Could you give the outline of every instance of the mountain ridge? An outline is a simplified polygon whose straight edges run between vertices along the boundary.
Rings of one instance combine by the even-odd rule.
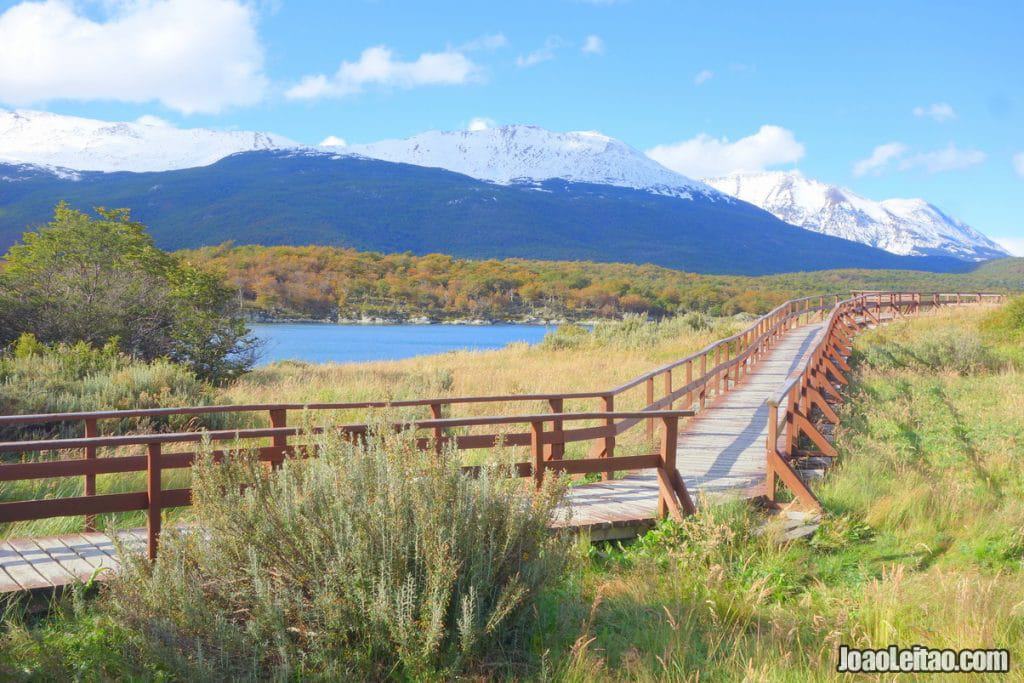
[[[0,181],[14,182],[31,174],[50,174],[62,180],[79,180],[85,172],[166,172],[211,166],[233,155],[272,151],[309,157],[362,158],[450,171],[474,179],[503,186],[523,186],[537,192],[551,191],[543,186],[552,180],[639,191],[702,204],[676,212],[706,214],[708,202],[719,204],[723,214],[739,215],[731,204],[751,203],[802,229],[837,236],[903,255],[933,256],[950,255],[970,262],[1007,254],[988,238],[923,200],[889,200],[875,203],[847,190],[808,179],[799,174],[773,172],[697,181],[666,168],[625,143],[595,131],[553,132],[535,126],[515,125],[456,132],[429,131],[406,139],[347,146],[305,146],[280,136],[260,132],[177,128],[152,117],[119,123],[22,110],[0,110],[0,161],[22,168],[15,173],[0,174]],[[728,219],[714,228],[727,231],[732,226]]]
[[[109,122],[37,111],[0,109],[0,163],[31,164],[60,171],[100,171],[105,172],[128,171],[142,172],[171,170],[209,165],[233,153],[256,150],[295,147],[297,143],[276,134],[253,131],[219,131],[201,128],[179,129],[150,116],[135,122]]]
[[[943,253],[972,262],[1008,256],[1008,252],[989,238],[922,199],[893,199],[873,201],[844,188],[808,178],[798,171],[767,171],[756,173],[739,173],[717,178],[704,179],[706,183],[726,193],[766,210],[786,222],[809,230],[871,245],[897,254],[922,256]]]
[[[236,153],[208,166],[163,172],[80,172],[77,181],[46,174],[33,167],[0,164],[0,176],[13,179],[4,183],[5,205],[0,213],[0,250],[7,248],[26,229],[46,222],[59,199],[83,209],[98,206],[131,208],[134,217],[147,225],[161,248],[180,249],[234,241],[241,244],[284,245],[322,244],[389,253],[441,253],[470,258],[528,258],[646,263],[701,273],[760,274],[848,267],[960,271],[969,266],[966,262],[946,257],[904,257],[792,226],[743,201],[717,201],[698,194],[689,201],[632,188],[554,179],[534,184],[495,184],[445,170],[344,155],[270,150]]]
[[[575,182],[586,182],[638,189],[688,199],[697,194],[717,199],[721,194],[705,184],[670,170],[625,143],[595,131],[575,131],[560,133],[529,125],[508,125],[472,131],[429,131],[406,138],[337,148],[340,154],[353,154],[386,161],[441,168],[482,180],[504,184],[560,179]]]

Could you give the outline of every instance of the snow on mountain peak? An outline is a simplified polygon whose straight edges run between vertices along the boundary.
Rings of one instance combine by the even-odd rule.
[[[109,122],[37,111],[0,109],[0,161],[69,168],[81,171],[159,171],[209,165],[230,154],[245,151],[293,147],[297,144],[283,137],[267,133],[247,131],[218,131],[200,128],[188,129],[178,128],[154,117],[144,117],[137,122]]]
[[[1002,247],[969,226],[945,214],[938,208],[922,199],[890,199],[879,202],[865,198],[847,189],[807,178],[798,171],[771,171],[756,173],[741,173],[703,180],[716,189],[767,210],[786,222],[814,231],[863,243],[903,255],[925,255],[944,254],[967,260],[983,260],[1009,255]]]
[[[694,193],[721,196],[704,184],[667,169],[624,143],[594,130],[560,133],[529,125],[511,125],[483,129],[447,132],[430,131],[402,140],[390,140],[346,147],[344,152],[386,161],[445,169],[480,179],[502,184],[559,179],[642,189],[661,194],[690,198]]]

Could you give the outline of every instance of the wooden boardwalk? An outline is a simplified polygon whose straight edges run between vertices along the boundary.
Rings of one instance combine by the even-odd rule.
[[[751,497],[764,482],[768,415],[765,400],[782,385],[810,351],[821,324],[810,324],[789,331],[740,383],[726,393],[711,400],[703,411],[680,427],[677,468],[698,505],[701,495]],[[118,566],[114,542],[104,533],[78,533],[57,537],[18,539],[0,542],[0,593],[63,586],[78,580],[85,581]],[[574,487],[570,494],[571,526],[588,529],[593,539],[626,538],[653,524],[658,496],[658,485],[655,473],[649,470],[617,480]],[[145,529],[122,532],[120,539],[127,548],[145,551]]]
[[[117,554],[114,542],[107,534],[95,532],[70,534],[58,537],[30,538],[17,539],[0,542],[0,594],[21,590],[48,589],[62,586],[79,581],[86,582],[109,569],[116,569],[118,565]],[[126,548],[143,553],[146,547],[146,537],[144,528],[120,532],[120,541]]]
[[[716,498],[731,496],[752,497],[759,493],[766,476],[766,448],[768,421],[767,399],[777,391],[811,351],[823,324],[815,323],[790,330],[735,388],[715,399],[699,414],[680,426],[677,456],[677,467],[695,503],[699,505],[701,496]],[[570,494],[571,519],[566,526],[589,529],[593,539],[630,537],[638,528],[653,525],[659,487],[654,471],[643,471],[617,480],[573,487]]]

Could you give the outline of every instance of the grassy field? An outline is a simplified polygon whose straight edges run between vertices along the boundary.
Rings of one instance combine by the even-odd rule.
[[[843,681],[834,671],[837,646],[1008,647],[1015,672],[1024,654],[1024,393],[1024,346],[990,310],[961,309],[897,323],[862,335],[856,342],[853,379],[837,437],[840,462],[816,488],[828,515],[811,541],[780,542],[774,530],[758,533],[764,519],[746,505],[709,506],[682,524],[666,523],[630,546],[577,544],[565,578],[535,599],[535,625],[518,649],[494,653],[471,664],[468,675],[526,680]],[[554,341],[544,347],[438,357],[427,371],[409,361],[333,368],[276,367],[251,375],[247,396],[275,386],[307,400],[365,383],[397,392],[511,390],[516,376],[505,363],[564,368],[565,375],[548,372],[537,380],[564,391],[581,382],[573,358],[612,382],[720,335],[722,330],[705,330],[680,343],[677,329],[662,335],[640,332]],[[46,617],[25,621],[12,612],[0,643],[0,675],[13,678],[108,677],[175,678],[166,663],[146,658],[138,636],[113,617],[102,595],[65,600]],[[491,372],[486,384],[461,384],[469,367]]]
[[[668,524],[628,548],[593,548],[548,611],[543,644],[561,643],[546,656],[555,678],[567,680],[835,680],[836,645],[861,646],[1006,647],[1015,663],[1024,657],[1024,388],[1020,373],[1021,346],[987,338],[979,329],[987,312],[957,311],[897,324],[865,334],[856,343],[854,384],[838,436],[840,462],[817,489],[828,515],[813,540],[781,544],[770,536],[753,533],[761,521],[746,507],[715,508],[680,525]]]
[[[66,351],[59,360],[49,357],[18,365],[10,374],[12,386],[24,384],[27,397],[4,412],[19,413],[100,409],[103,401],[131,391],[150,397],[142,406],[184,405],[195,402],[224,404],[346,402],[547,392],[579,392],[609,389],[662,364],[678,359],[740,329],[749,317],[712,318],[695,313],[662,321],[648,321],[640,316],[598,325],[592,334],[576,327],[564,327],[537,346],[517,344],[502,350],[483,352],[464,351],[402,360],[352,364],[281,362],[254,370],[228,386],[200,392],[179,378],[153,371],[163,367],[115,367],[108,372],[91,374],[94,368]],[[83,482],[80,477],[13,482],[0,490],[0,500],[21,500],[82,495]],[[82,530],[82,518],[66,517],[0,526],[0,538],[68,533]],[[449,416],[498,415],[549,411],[547,404],[514,402],[456,406]],[[145,491],[145,473],[97,476],[97,494]],[[381,411],[352,410],[348,411],[318,411],[308,418],[319,424],[338,424],[381,419]],[[619,455],[652,451],[640,426],[621,436],[616,445]],[[265,426],[266,414],[242,414],[213,421],[208,427]],[[145,517],[140,513],[98,516],[99,524],[142,525]],[[617,409],[636,409],[645,404],[642,386],[618,398]],[[188,486],[189,471],[181,470],[164,473],[164,488]],[[426,407],[391,411],[394,419],[430,417]],[[598,400],[567,401],[566,410],[600,409]],[[476,464],[489,458],[487,451],[464,451],[464,463]],[[86,379],[72,379],[68,365],[89,367]],[[100,449],[100,457],[141,453],[136,450]],[[589,444],[579,443],[567,449],[568,458],[581,453]],[[188,518],[188,509],[171,511],[172,519]],[[60,373],[53,369],[58,363],[65,369]],[[166,429],[183,429],[176,422]],[[44,385],[39,379],[44,375],[50,380]]]

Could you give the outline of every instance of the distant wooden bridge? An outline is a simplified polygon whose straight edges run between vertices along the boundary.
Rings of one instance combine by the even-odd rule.
[[[836,453],[821,424],[839,422],[832,405],[843,402],[839,388],[846,383],[853,336],[862,328],[943,306],[1000,302],[1002,295],[975,293],[856,292],[849,298],[812,296],[785,302],[738,333],[615,388],[598,392],[436,398],[385,402],[207,406],[180,408],[0,416],[0,426],[82,424],[82,438],[39,439],[0,443],[0,457],[20,456],[20,461],[0,463],[0,482],[83,477],[84,496],[0,502],[0,524],[73,516],[83,517],[83,532],[56,537],[0,540],[0,592],[53,588],[90,577],[119,563],[111,537],[96,530],[96,515],[145,510],[147,527],[120,532],[123,547],[157,555],[163,509],[190,505],[190,488],[163,489],[163,471],[191,467],[196,451],[171,449],[203,442],[227,443],[231,450],[252,449],[273,468],[288,458],[316,456],[312,437],[328,429],[353,439],[364,438],[371,429],[366,423],[308,427],[289,426],[289,413],[382,408],[421,408],[430,410],[430,418],[396,424],[394,428],[427,432],[417,440],[421,449],[488,449],[500,444],[529,448],[530,458],[513,466],[517,475],[540,483],[548,471],[576,476],[600,473],[602,481],[571,487],[568,518],[562,525],[589,531],[593,539],[629,537],[666,514],[679,519],[694,511],[697,495],[751,497],[767,507],[781,508],[780,488],[788,489],[793,500],[786,505],[816,511],[820,504],[798,471],[803,461],[835,458]],[[267,426],[257,428],[100,436],[101,422],[218,414],[266,414]],[[543,404],[548,412],[482,417],[444,417],[444,412],[472,404]],[[147,490],[128,493],[96,494],[96,476],[146,471]],[[616,455],[616,438],[640,425],[655,452],[637,455]],[[566,458],[566,445],[581,441],[593,444],[587,458]],[[642,410],[616,411],[616,401],[641,392]],[[598,402],[598,411],[567,412],[565,403]]]

